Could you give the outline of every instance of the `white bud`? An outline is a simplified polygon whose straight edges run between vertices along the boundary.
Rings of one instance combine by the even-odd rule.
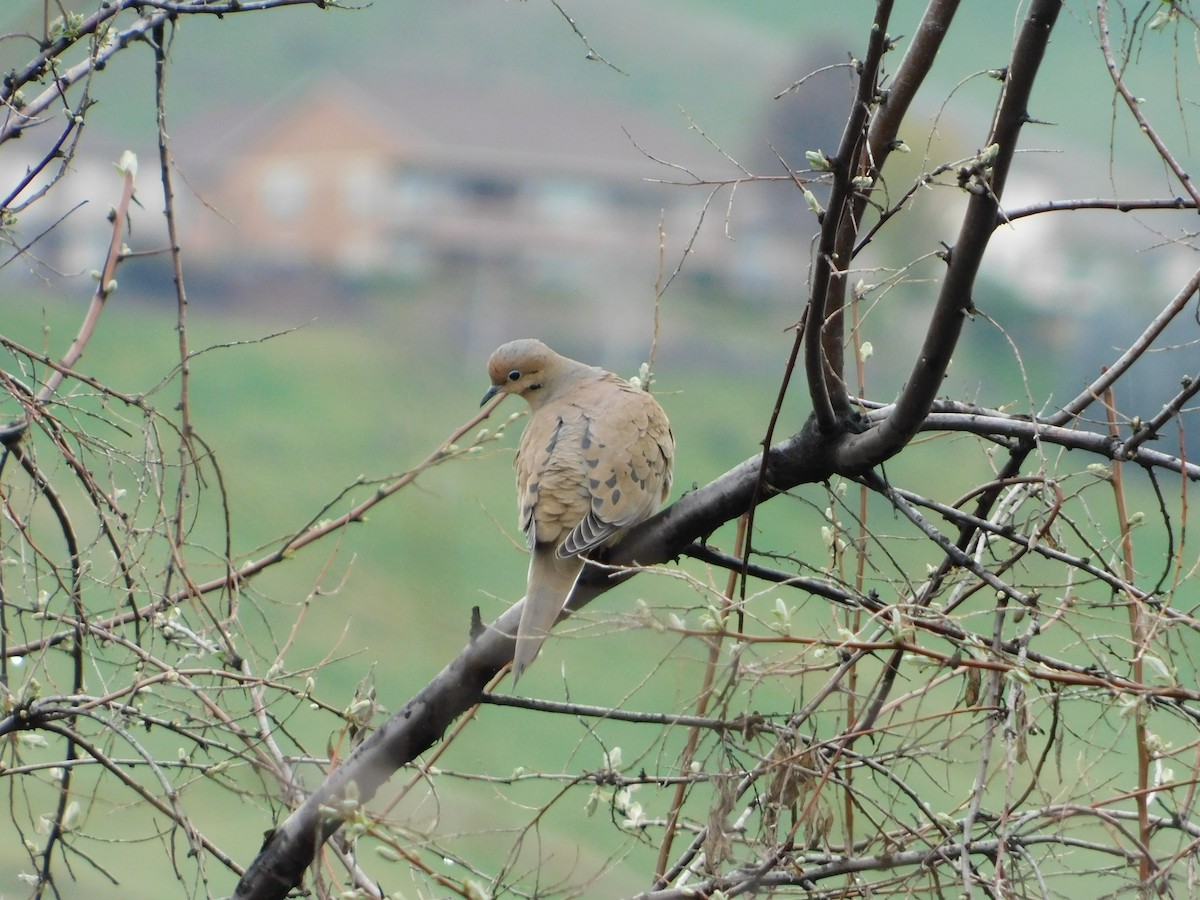
[[[133,178],[136,178],[138,167],[138,162],[136,154],[129,150],[125,150],[122,155],[116,166],[117,170],[123,175],[128,175]]]
[[[805,157],[811,168],[821,171],[826,171],[830,170],[832,165],[830,160],[824,152],[820,150],[811,150],[805,152]]]

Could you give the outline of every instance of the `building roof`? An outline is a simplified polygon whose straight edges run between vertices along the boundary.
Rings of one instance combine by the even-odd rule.
[[[317,77],[292,84],[261,105],[234,113],[228,110],[192,127],[202,130],[206,138],[186,145],[207,147],[208,163],[219,164],[247,152],[269,152],[272,147],[332,149],[336,146],[389,148],[400,158],[420,160],[421,165],[474,170],[536,169],[543,174],[629,180],[631,187],[644,178],[678,180],[683,173],[649,157],[690,168],[722,169],[724,161],[689,131],[682,114],[678,123],[662,123],[636,109],[555,92],[531,81],[508,81],[486,86],[437,78],[397,78],[390,84],[356,84],[340,78]]]

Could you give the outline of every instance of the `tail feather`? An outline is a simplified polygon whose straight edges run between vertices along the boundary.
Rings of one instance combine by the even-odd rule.
[[[528,577],[528,584],[517,635],[513,666],[514,685],[534,658],[568,599],[583,566],[583,560],[576,556],[564,559],[556,557],[553,547],[539,546],[533,550]]]

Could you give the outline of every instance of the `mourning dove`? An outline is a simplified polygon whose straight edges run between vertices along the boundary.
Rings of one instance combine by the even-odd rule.
[[[650,394],[609,372],[561,356],[536,339],[521,339],[504,344],[492,354],[487,365],[491,384],[480,405],[499,393],[515,394],[527,400],[532,411],[515,456],[519,522],[532,554],[513,664],[514,684],[533,659],[571,594],[589,551],[615,543],[628,529],[651,516],[668,495],[672,479],[674,440],[666,414]]]

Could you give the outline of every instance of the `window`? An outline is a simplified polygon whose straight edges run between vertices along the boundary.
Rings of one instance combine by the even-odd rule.
[[[275,163],[270,166],[261,181],[260,196],[262,207],[270,216],[281,221],[296,219],[303,213],[308,203],[310,186],[301,167],[290,163]]]

